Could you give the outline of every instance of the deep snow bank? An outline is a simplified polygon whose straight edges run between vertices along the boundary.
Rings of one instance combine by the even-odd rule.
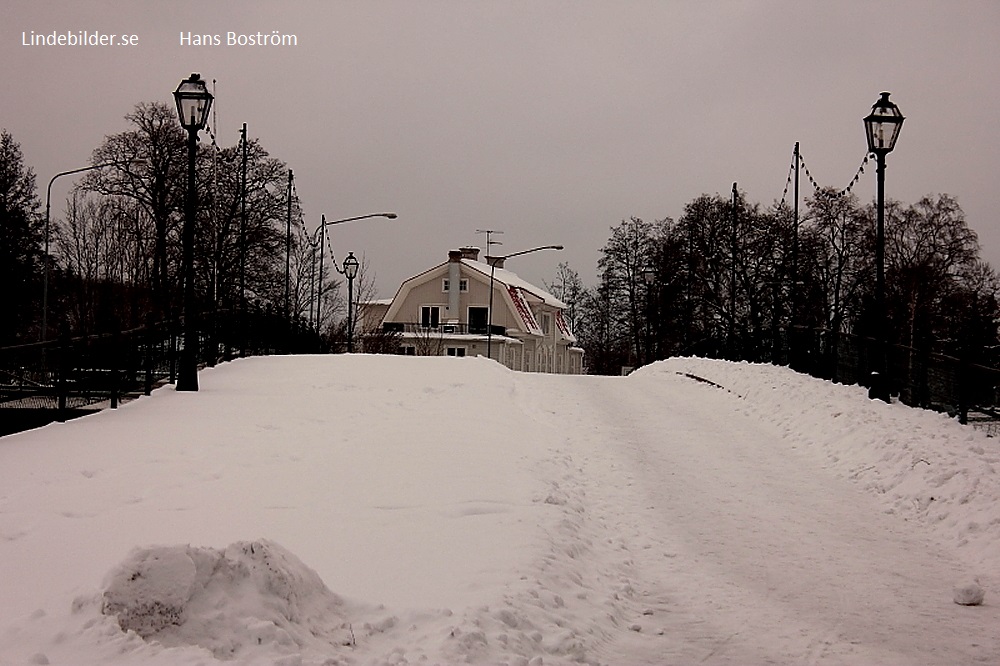
[[[237,542],[222,550],[187,546],[164,546],[136,549],[108,575],[104,585],[102,612],[115,617],[122,629],[170,647],[201,646],[220,659],[236,659],[249,648],[259,652],[261,645],[286,654],[314,644],[350,645],[353,631],[345,618],[343,600],[328,589],[317,574],[280,545],[265,539],[251,542]]]
[[[870,400],[864,387],[839,385],[794,372],[785,367],[695,358],[674,358],[642,368],[636,374],[678,373],[693,375],[718,385],[716,390],[728,390],[744,412],[773,427],[776,433],[806,453],[821,456],[827,466],[879,497],[887,513],[922,522],[937,532],[939,538],[954,544],[976,571],[994,573],[1000,570],[1000,520],[995,499],[1000,496],[1000,442],[939,413]]]
[[[640,531],[647,526],[629,492],[603,492],[613,484],[626,489],[632,479],[615,446],[621,415],[600,410],[593,421],[560,417],[594,405],[588,383],[644,393],[652,406],[669,403],[679,388],[702,392],[721,417],[742,411],[773,433],[785,455],[814,459],[879,496],[887,512],[931,526],[979,561],[956,591],[980,575],[989,605],[995,594],[999,521],[992,516],[997,488],[995,441],[936,414],[868,401],[862,388],[834,385],[773,367],[679,358],[642,369],[630,378],[560,377],[513,373],[485,360],[350,356],[245,358],[203,373],[203,390],[197,395],[162,389],[119,410],[6,438],[0,452],[0,559],[11,574],[0,583],[0,663],[144,666],[238,663],[249,666],[316,666],[419,663],[660,663],[629,658],[663,636],[629,627],[670,622],[644,591],[638,544],[661,566],[677,557],[674,548],[660,550]],[[177,546],[140,549],[114,567],[134,545],[163,544],[235,545],[220,549]],[[698,596],[691,580],[670,581],[684,594]],[[697,374],[720,388],[677,377],[677,372]],[[261,534],[282,543],[312,568],[272,541],[245,541]],[[774,635],[789,650],[799,642]]]

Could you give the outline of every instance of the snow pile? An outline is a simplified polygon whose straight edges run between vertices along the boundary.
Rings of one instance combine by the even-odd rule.
[[[956,604],[968,606],[977,606],[983,604],[985,597],[985,592],[977,580],[966,584],[957,586],[954,590],[954,600]]]
[[[107,577],[104,587],[102,613],[116,617],[121,628],[170,647],[201,646],[220,659],[238,658],[250,648],[259,652],[261,645],[279,652],[291,653],[320,641],[332,645],[351,645],[352,631],[344,616],[344,602],[326,588],[319,576],[291,553],[272,541],[237,542],[223,550],[185,546],[171,546],[137,549]]]
[[[728,391],[743,412],[774,428],[776,435],[791,442],[805,454],[822,456],[824,464],[879,498],[886,512],[929,525],[943,541],[953,543],[977,570],[993,571],[1000,567],[1000,520],[995,503],[1000,494],[1000,442],[943,414],[868,399],[865,387],[834,384],[778,366],[695,358],[674,358],[639,369],[637,373],[678,373],[715,384],[717,389]]]

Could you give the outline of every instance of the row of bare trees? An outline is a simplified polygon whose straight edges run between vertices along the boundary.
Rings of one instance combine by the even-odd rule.
[[[616,374],[627,367],[678,354],[698,354],[771,361],[793,327],[869,336],[877,335],[873,298],[874,276],[874,206],[861,204],[855,195],[818,188],[808,200],[798,222],[786,204],[764,209],[737,192],[733,198],[703,195],[686,204],[681,218],[650,222],[631,217],[613,228],[599,260],[599,284],[585,290],[574,272],[564,265],[550,289],[569,304],[591,372]],[[889,342],[948,354],[990,365],[997,364],[1000,283],[994,270],[980,258],[978,241],[957,201],[947,194],[926,197],[912,205],[890,200],[886,210],[886,300]]]
[[[61,215],[54,212],[50,231],[49,286],[49,337],[97,333],[140,326],[151,318],[162,320],[179,314],[181,294],[181,238],[186,194],[187,138],[171,106],[158,102],[138,103],[126,117],[129,129],[107,137],[92,153],[92,169],[74,185]],[[339,332],[346,309],[339,292],[340,279],[327,258],[326,271],[319,280],[320,245],[306,232],[301,208],[287,164],[269,154],[258,140],[238,137],[233,146],[221,147],[204,140],[199,145],[196,164],[198,195],[195,260],[197,304],[201,311],[237,310],[246,302],[281,312],[293,327],[314,329],[329,336]],[[4,276],[3,292],[24,295],[23,301],[4,308],[22,315],[1,336],[5,343],[38,339],[43,240],[33,171],[24,165],[17,143],[4,131],[0,157],[0,176],[12,181],[3,200],[4,230],[22,228],[24,240],[20,261],[0,262],[9,267],[20,266],[21,275]],[[25,221],[19,227],[9,209],[20,212]],[[16,189],[23,201],[7,206]]]

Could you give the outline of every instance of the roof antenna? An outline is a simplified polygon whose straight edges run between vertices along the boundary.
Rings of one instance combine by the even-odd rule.
[[[501,245],[503,242],[491,240],[491,236],[495,234],[502,234],[505,232],[491,229],[477,229],[476,234],[486,234],[487,238],[486,246],[486,255],[487,259],[492,256],[491,249],[490,249],[492,245]]]

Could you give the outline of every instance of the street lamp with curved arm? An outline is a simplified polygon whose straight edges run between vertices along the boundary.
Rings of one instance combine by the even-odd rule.
[[[44,251],[45,269],[43,275],[43,306],[41,330],[41,342],[47,341],[48,295],[49,268],[50,218],[51,190],[56,179],[65,176],[107,167],[120,166],[145,161],[140,159],[113,161],[60,172],[54,175],[50,180],[47,187],[46,196],[44,237]]]
[[[394,212],[385,212],[381,213],[375,213],[340,219],[332,221],[326,221],[324,216],[322,226],[330,226],[343,223],[365,219],[379,217],[390,219],[395,219],[399,216]]]
[[[488,257],[488,259],[493,260],[503,261],[510,258],[543,250],[564,250],[564,245],[546,245],[533,248],[495,257]]]
[[[486,257],[491,266],[490,277],[490,292],[488,322],[487,339],[487,358],[491,358],[491,347],[493,326],[492,322],[494,295],[495,271],[497,263],[501,263],[510,258],[544,250],[564,250],[564,245],[546,245],[533,248],[495,257]]]
[[[318,296],[319,300],[317,307],[316,324],[317,331],[319,330],[320,314],[322,309],[323,269],[325,261],[326,237],[324,231],[326,227],[349,222],[380,217],[388,219],[395,219],[399,216],[394,212],[381,212],[327,221],[324,214],[321,219],[321,223],[315,233],[319,235],[320,259]],[[346,274],[347,260],[345,258],[345,270],[338,267],[334,258],[334,268],[338,273],[346,275],[349,281],[349,292],[354,278]],[[350,352],[353,342],[349,334],[348,346]],[[349,257],[356,265],[357,261],[352,252]],[[351,324],[350,319],[351,314],[350,309],[351,304],[349,302],[349,329]],[[354,273],[356,277],[356,268]]]

